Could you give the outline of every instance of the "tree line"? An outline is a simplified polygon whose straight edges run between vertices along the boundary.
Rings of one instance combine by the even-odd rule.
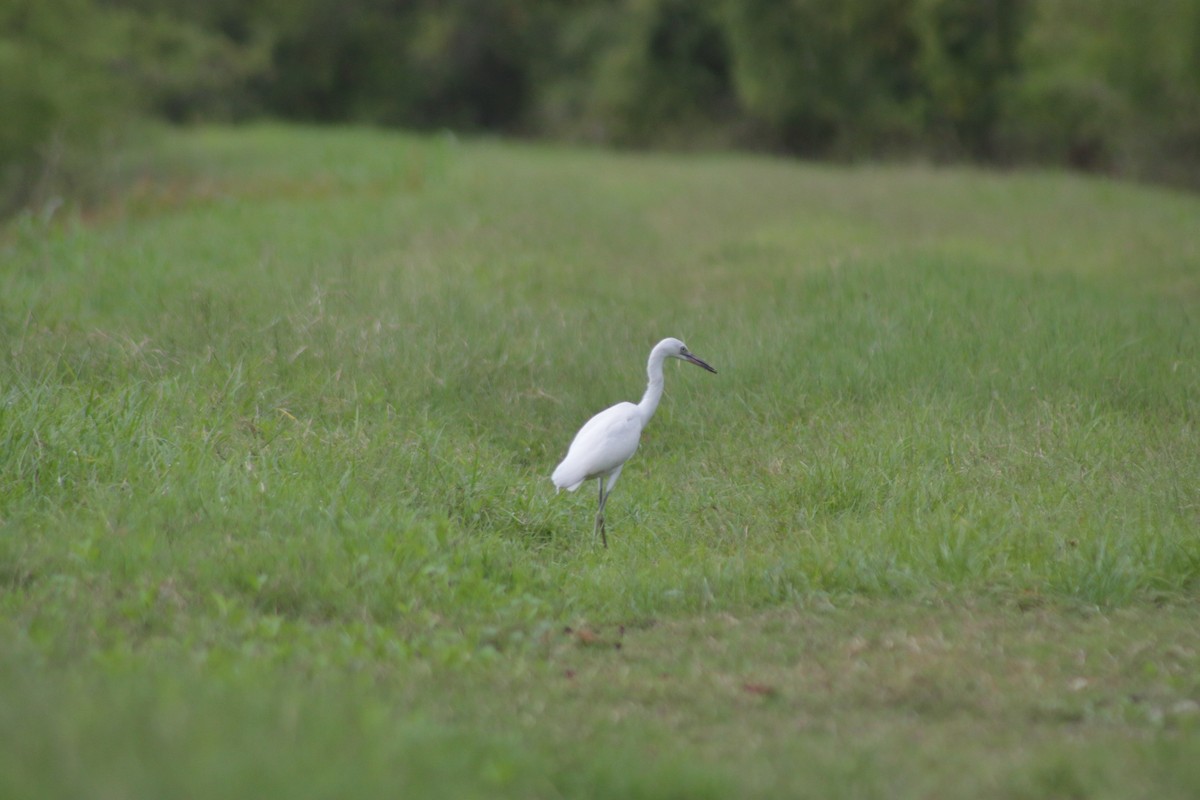
[[[850,159],[901,157],[1062,166],[1200,187],[1200,0],[735,0],[205,0],[0,0],[0,203],[9,209],[49,192],[71,191],[117,137],[148,117],[183,123],[261,118],[491,132],[638,147],[755,149],[813,158]]]

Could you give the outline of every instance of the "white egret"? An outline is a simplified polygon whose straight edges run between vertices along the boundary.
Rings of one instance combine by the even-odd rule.
[[[552,481],[558,489],[577,490],[585,481],[596,478],[599,484],[599,503],[594,532],[599,531],[603,544],[607,547],[604,517],[604,507],[625,463],[637,449],[641,433],[655,412],[664,390],[663,363],[666,358],[682,359],[716,374],[715,369],[691,353],[681,340],[666,337],[651,350],[647,367],[649,382],[640,403],[622,402],[596,414],[576,434],[566,456],[553,472]]]

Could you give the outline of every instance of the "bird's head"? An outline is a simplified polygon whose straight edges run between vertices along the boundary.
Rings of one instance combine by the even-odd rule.
[[[701,367],[706,370],[715,374],[717,371],[708,364],[690,352],[683,342],[674,338],[667,338],[660,342],[655,349],[661,349],[667,357],[675,358],[686,361]]]

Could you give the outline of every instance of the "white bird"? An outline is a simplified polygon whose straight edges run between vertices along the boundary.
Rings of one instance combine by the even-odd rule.
[[[599,481],[599,503],[594,532],[598,531],[606,548],[607,544],[604,519],[604,507],[625,463],[637,449],[641,433],[655,412],[664,390],[663,363],[666,358],[679,358],[716,374],[715,369],[691,353],[681,340],[666,337],[651,350],[647,367],[649,382],[640,403],[622,402],[596,414],[576,434],[565,457],[552,473],[552,481],[558,489],[577,490],[585,481],[595,478]]]

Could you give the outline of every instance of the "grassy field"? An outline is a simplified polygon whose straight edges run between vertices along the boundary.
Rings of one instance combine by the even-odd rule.
[[[148,177],[82,217],[14,220],[0,239],[0,797],[676,797],[1195,797],[1200,772],[1200,198],[1092,179],[908,167],[825,167],[746,157],[629,155],[380,133],[263,127],[171,133],[146,160]],[[679,336],[720,374],[668,363],[666,397],[608,504],[609,550],[592,539],[594,489],[556,496],[548,477],[579,425],[603,406],[641,396],[648,348],[663,336]]]

